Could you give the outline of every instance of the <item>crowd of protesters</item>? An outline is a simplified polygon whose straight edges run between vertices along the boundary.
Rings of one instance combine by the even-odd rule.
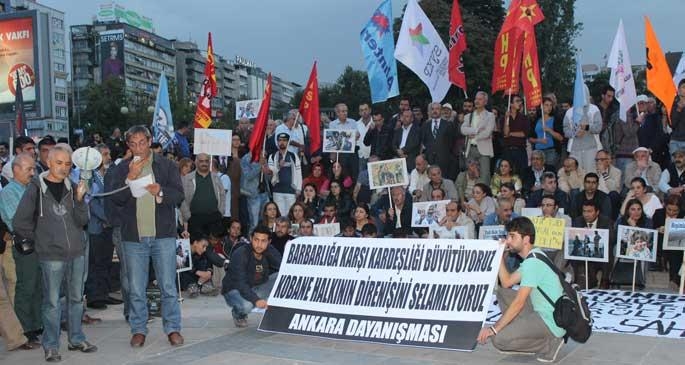
[[[591,265],[589,280],[593,287],[605,288],[626,283],[613,276],[617,224],[658,229],[660,247],[666,218],[685,217],[682,197],[685,189],[685,82],[681,82],[670,117],[652,98],[641,94],[625,120],[620,120],[613,88],[605,86],[597,103],[583,106],[581,121],[574,121],[572,105],[558,102],[554,94],[545,94],[541,108],[526,110],[522,97],[514,96],[507,111],[491,107],[487,93],[481,91],[457,108],[447,104],[414,105],[409,97],[400,97],[398,113],[388,116],[366,104],[358,105],[359,120],[351,119],[346,103],[335,105],[335,120],[322,117],[322,128],[351,130],[357,143],[353,153],[324,153],[310,150],[312,135],[294,109],[278,120],[268,120],[263,151],[255,159],[247,147],[253,126],[251,120],[241,118],[233,132],[232,156],[193,155],[188,124],[178,127],[169,146],[157,144],[146,126],[133,127],[123,134],[117,128],[106,138],[94,132],[84,144],[96,148],[103,157],[102,164],[85,180],[71,161],[72,146],[48,136],[41,138],[16,137],[11,152],[8,143],[0,143],[2,182],[0,213],[3,224],[2,274],[8,290],[1,290],[0,327],[8,349],[44,347],[46,361],[59,361],[60,326],[68,330],[69,349],[92,353],[98,349],[87,341],[80,325],[99,321],[84,313],[84,308],[99,309],[121,304],[131,330],[131,347],[141,347],[145,342],[149,317],[146,289],[152,284],[160,290],[164,332],[172,346],[183,345],[175,270],[192,259],[192,270],[183,273],[179,285],[190,296],[223,294],[237,327],[247,327],[247,315],[253,307],[264,308],[288,242],[298,236],[335,235],[346,237],[428,238],[429,229],[412,226],[412,205],[417,202],[449,200],[446,216],[432,225],[442,227],[466,226],[467,238],[476,238],[483,225],[507,225],[527,208],[540,208],[541,216],[565,219],[568,226],[610,229],[611,263]],[[405,186],[372,190],[367,162],[405,158],[409,180]],[[659,246],[657,260],[648,270],[668,270],[671,282],[678,283],[682,251],[663,251]],[[546,252],[571,281],[585,282],[584,274],[558,252]],[[35,253],[19,253],[12,240],[35,240]],[[147,176],[152,177],[142,196],[127,187]],[[190,239],[189,253],[175,242],[180,237]],[[515,268],[522,260],[508,257],[506,266]],[[117,285],[123,299],[110,296]],[[109,277],[115,263],[121,275]]]

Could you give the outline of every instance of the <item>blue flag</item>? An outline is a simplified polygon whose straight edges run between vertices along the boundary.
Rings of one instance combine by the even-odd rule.
[[[169,96],[166,76],[162,73],[160,76],[156,102],[155,107],[152,124],[153,134],[154,132],[153,140],[161,144],[164,151],[167,150],[172,141],[174,129],[173,119],[170,107]]]
[[[579,125],[583,115],[584,106],[586,105],[585,87],[582,73],[582,69],[580,61],[580,57],[577,57],[576,73],[574,85],[573,102],[573,121],[575,125]]]
[[[384,101],[391,97],[399,95],[399,91],[396,64],[394,54],[394,42],[392,30],[392,17],[391,0],[385,0],[377,9],[372,16],[370,20],[360,33],[360,41],[366,64],[371,94],[372,103],[376,103]]]

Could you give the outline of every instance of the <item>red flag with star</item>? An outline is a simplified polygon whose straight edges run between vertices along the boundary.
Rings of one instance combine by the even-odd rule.
[[[458,0],[454,0],[451,16],[449,33],[450,37],[449,42],[449,63],[448,70],[450,82],[466,91],[466,81],[462,56],[467,47],[466,36],[464,31],[462,18]]]
[[[309,151],[313,154],[318,151],[321,147],[320,122],[320,112],[318,87],[317,62],[315,62],[312,69],[307,85],[303,93],[302,99],[299,108],[299,112],[308,128],[309,131],[310,141]]]
[[[525,32],[523,44],[522,75],[521,79],[523,85],[523,89],[528,108],[536,107],[542,104],[542,91],[536,39],[534,30],[526,33]]]
[[[249,145],[249,149],[252,154],[252,161],[255,162],[259,161],[261,155],[264,148],[264,142],[266,127],[268,122],[272,91],[272,78],[271,73],[269,73],[267,79],[263,98],[257,117],[255,121],[253,130],[250,136]]]
[[[205,78],[202,83],[197,105],[196,112],[194,118],[194,128],[207,128],[212,124],[211,109],[211,99],[217,96],[217,84],[215,70],[215,65],[213,53],[212,39],[211,32],[208,35],[207,56],[204,73]]]

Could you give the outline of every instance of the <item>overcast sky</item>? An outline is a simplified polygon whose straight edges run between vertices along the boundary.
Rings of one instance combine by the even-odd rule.
[[[306,83],[313,60],[319,60],[319,82],[333,82],[348,64],[360,70],[364,67],[359,41],[359,33],[381,0],[208,0],[195,2],[186,0],[147,0],[143,1],[123,0],[116,3],[153,19],[157,35],[167,38],[191,39],[204,49],[208,30],[212,32],[215,52],[229,59],[239,55],[255,62],[266,71],[299,83]],[[644,63],[644,28],[643,15],[649,15],[664,52],[685,50],[678,26],[685,8],[685,0],[576,0],[576,20],[584,23],[584,30],[575,43],[581,49],[583,63],[603,63],[603,56],[609,52],[619,19],[623,18],[632,64]],[[65,12],[67,25],[90,23],[97,9],[97,4],[107,1],[77,0],[39,0],[39,2]],[[406,0],[393,0],[393,17],[399,17]],[[538,39],[545,36],[537,33]]]

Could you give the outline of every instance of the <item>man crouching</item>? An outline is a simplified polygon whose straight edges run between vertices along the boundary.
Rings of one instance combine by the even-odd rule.
[[[42,173],[29,184],[18,206],[13,221],[14,232],[34,242],[42,273],[43,287],[42,319],[44,327],[42,343],[45,353],[45,360],[49,362],[60,361],[59,347],[60,329],[60,290],[63,280],[66,284],[67,306],[68,347],[69,351],[95,352],[97,347],[87,342],[82,327],[84,279],[85,261],[84,255],[85,249],[82,239],[84,225],[88,224],[88,208],[83,199],[87,189],[84,180],[76,185],[69,180],[72,164],[71,158],[72,150],[67,144],[59,143],[49,152],[48,161],[49,170]]]
[[[222,283],[222,293],[226,302],[232,309],[232,314],[236,327],[243,328],[247,327],[247,315],[255,307],[263,309],[267,307],[267,300],[277,277],[277,272],[280,267],[282,256],[275,248],[270,245],[271,230],[265,226],[260,225],[253,230],[250,245],[244,244],[235,248],[231,256],[227,272]]]
[[[503,353],[536,355],[539,362],[555,362],[564,341],[565,330],[556,326],[553,316],[554,308],[540,292],[542,290],[555,302],[564,293],[558,275],[545,263],[535,255],[545,255],[541,249],[534,248],[535,228],[532,222],[526,217],[516,217],[506,224],[507,235],[505,242],[509,250],[524,259],[518,270],[512,273],[507,270],[505,265],[506,251],[502,258],[498,275],[501,286],[497,288],[496,295],[503,315],[493,326],[481,329],[478,340],[482,345],[492,336],[493,346]],[[517,291],[510,288],[516,284],[521,285]]]

